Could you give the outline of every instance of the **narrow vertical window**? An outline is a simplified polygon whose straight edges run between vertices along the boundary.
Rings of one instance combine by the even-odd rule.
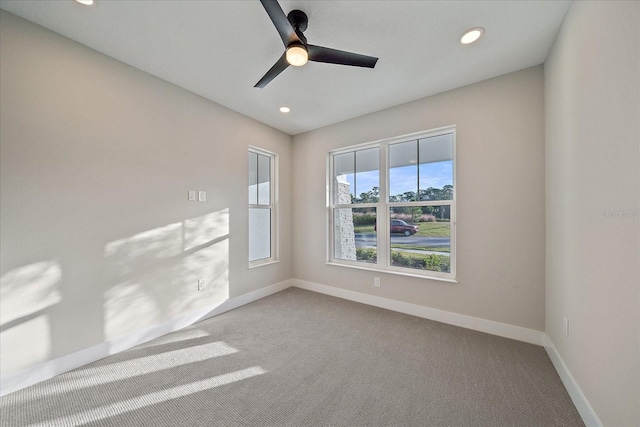
[[[249,239],[248,259],[251,267],[277,260],[276,228],[275,177],[275,154],[260,150],[251,148],[248,154],[248,209],[249,225],[248,229]]]

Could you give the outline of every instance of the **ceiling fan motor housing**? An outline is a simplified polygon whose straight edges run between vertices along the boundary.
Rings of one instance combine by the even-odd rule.
[[[293,27],[297,32],[303,32],[307,29],[308,23],[308,17],[303,11],[295,9],[288,13],[287,18]]]

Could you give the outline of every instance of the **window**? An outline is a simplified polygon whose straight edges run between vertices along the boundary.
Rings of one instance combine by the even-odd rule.
[[[331,263],[392,272],[446,279],[455,279],[455,191],[454,174],[455,128],[450,127],[366,145],[343,149],[329,153],[329,181],[328,221],[330,225],[328,258]]]
[[[379,147],[372,148],[333,155],[333,222],[334,226],[333,257],[338,260],[344,260],[368,262],[375,262],[375,256],[366,256],[371,255],[370,246],[375,247],[375,238],[364,231],[375,226],[379,199]],[[353,208],[351,204],[359,204],[358,208]],[[360,238],[356,241],[356,235]]]
[[[250,266],[255,266],[275,261],[277,260],[276,227],[277,222],[276,203],[277,198],[275,193],[276,155],[256,148],[250,148],[248,156],[248,166],[249,174],[248,178],[249,256]]]

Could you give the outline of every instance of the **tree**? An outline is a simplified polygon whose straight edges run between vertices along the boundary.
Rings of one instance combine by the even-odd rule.
[[[359,198],[352,198],[352,203],[377,203],[379,200],[379,187],[373,187],[371,191],[361,193]]]
[[[452,200],[453,198],[453,185],[445,185],[443,188],[442,193],[443,191],[443,199],[441,200]]]
[[[422,210],[420,207],[416,206],[416,207],[411,208],[412,221],[414,224],[419,222],[422,215]]]

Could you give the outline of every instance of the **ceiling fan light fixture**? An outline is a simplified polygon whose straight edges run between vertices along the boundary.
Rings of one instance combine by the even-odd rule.
[[[285,47],[285,51],[276,62],[253,87],[263,88],[270,82],[291,65],[300,67],[309,61],[359,67],[374,68],[379,58],[315,45],[307,44],[307,37],[302,33],[306,30],[308,23],[308,16],[302,11],[297,9],[291,10],[286,16],[277,0],[259,0],[275,27]]]
[[[291,110],[291,108],[287,106],[281,106],[279,109],[279,110],[281,113],[285,113],[285,114],[290,112]]]
[[[480,27],[475,27],[477,28],[472,28],[468,30],[463,33],[459,41],[463,44],[470,44],[478,40],[484,33],[484,28]]]
[[[289,64],[293,66],[301,66],[307,63],[308,59],[308,53],[305,47],[301,45],[292,45],[287,48],[286,53],[286,59]]]

